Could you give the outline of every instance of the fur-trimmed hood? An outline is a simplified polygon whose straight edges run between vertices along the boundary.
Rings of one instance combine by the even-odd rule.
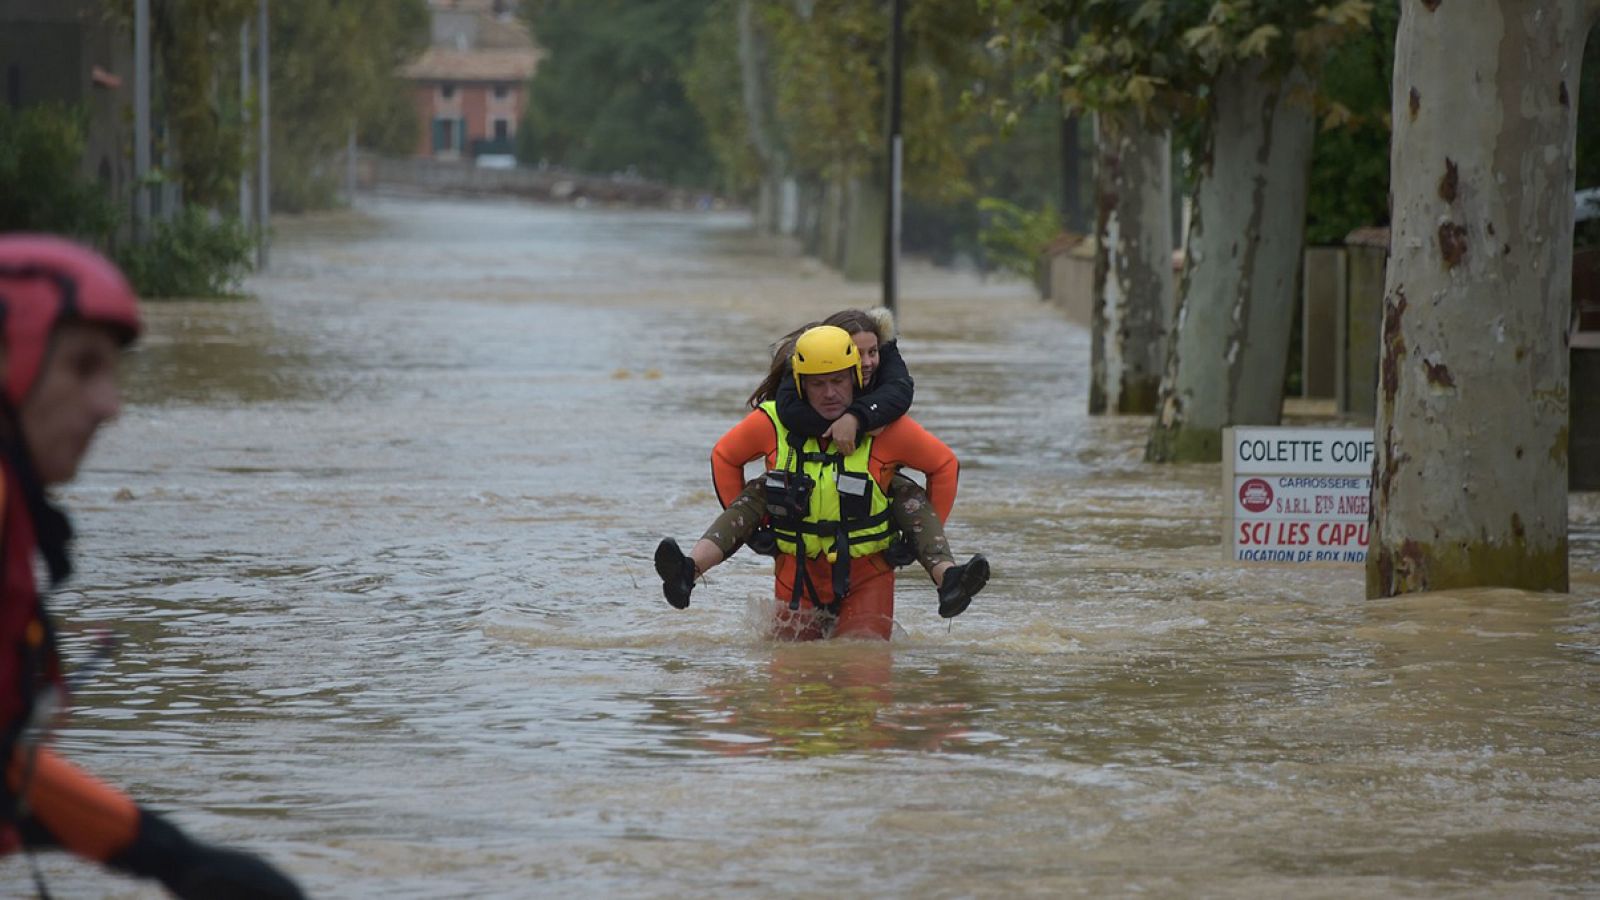
[[[875,325],[874,329],[881,343],[889,343],[896,340],[898,336],[893,312],[887,308],[879,306],[866,311],[867,316],[873,320]]]

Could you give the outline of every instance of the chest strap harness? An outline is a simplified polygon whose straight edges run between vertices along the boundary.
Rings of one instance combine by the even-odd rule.
[[[788,609],[798,611],[803,591],[815,608],[831,620],[837,618],[842,602],[850,591],[851,545],[881,540],[888,536],[890,513],[887,508],[875,514],[870,511],[873,487],[869,475],[846,471],[842,453],[804,450],[805,437],[789,432],[785,448],[780,449],[779,468],[766,472],[763,478],[769,516],[774,535],[795,545],[795,570]],[[806,463],[831,468],[841,511],[837,521],[810,521],[811,495],[816,483],[804,470]],[[830,550],[832,603],[823,603],[807,569],[805,539],[806,535],[833,540]]]

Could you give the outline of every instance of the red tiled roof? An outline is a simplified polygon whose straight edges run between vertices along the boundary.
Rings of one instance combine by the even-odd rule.
[[[497,81],[521,81],[530,78],[536,69],[540,55],[536,49],[497,49],[463,50],[434,47],[426,50],[420,59],[405,66],[400,74],[411,80]]]

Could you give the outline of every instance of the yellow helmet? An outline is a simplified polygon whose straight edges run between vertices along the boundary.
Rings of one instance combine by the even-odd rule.
[[[821,325],[809,329],[801,334],[796,341],[791,361],[791,366],[797,389],[803,391],[801,380],[803,375],[822,375],[853,368],[857,387],[863,386],[862,369],[858,349],[851,335],[841,327],[830,325]]]

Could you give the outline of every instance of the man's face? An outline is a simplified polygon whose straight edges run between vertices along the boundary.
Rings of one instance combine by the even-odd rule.
[[[853,399],[855,383],[855,372],[853,368],[827,374],[802,376],[802,383],[805,399],[818,414],[829,420],[835,419],[844,413]]]
[[[43,483],[59,484],[74,477],[99,426],[115,416],[121,407],[118,380],[119,344],[114,335],[104,327],[78,322],[67,322],[58,327],[44,359],[40,375],[19,411],[25,442]]]

